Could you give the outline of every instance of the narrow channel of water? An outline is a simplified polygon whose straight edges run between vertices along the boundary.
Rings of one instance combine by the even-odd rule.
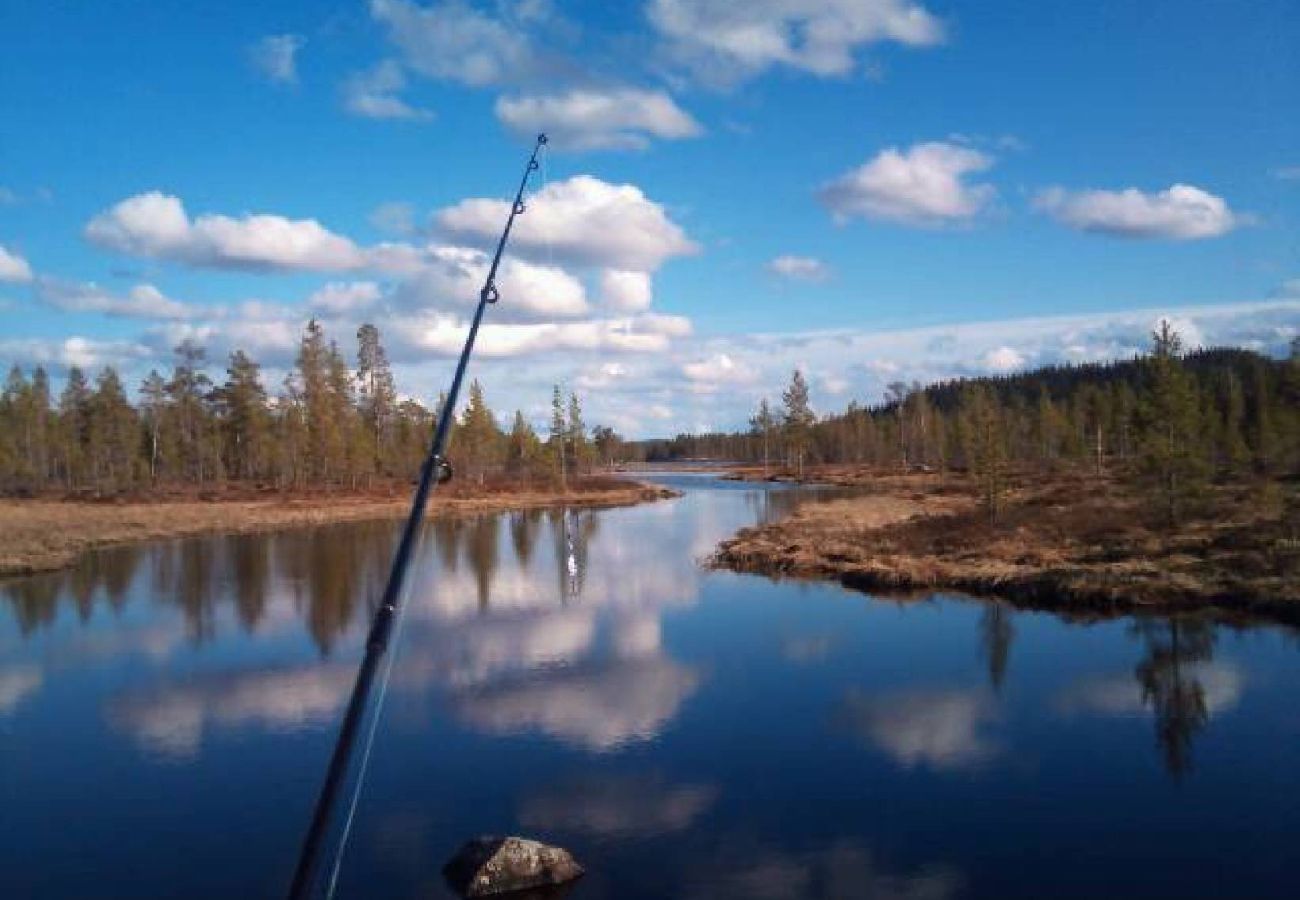
[[[1231,629],[1198,621],[1132,618],[1089,624],[952,597],[887,601],[827,586],[702,571],[696,563],[733,531],[821,495],[678,475],[663,479],[686,492],[680,500],[612,511],[539,511],[429,524],[390,693],[340,884],[339,897],[442,897],[441,863],[469,835],[519,832],[568,845],[590,870],[573,898],[736,898],[1146,896],[1291,896],[1300,879],[1300,639],[1283,628]],[[0,584],[0,892],[6,897],[272,897],[284,887],[324,766],[398,526],[389,523],[333,526],[275,534],[190,539],[98,553],[70,571]]]

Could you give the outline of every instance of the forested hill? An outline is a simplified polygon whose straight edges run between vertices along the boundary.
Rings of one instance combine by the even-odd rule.
[[[746,431],[682,436],[637,444],[637,452],[654,461],[694,458],[737,460],[797,468],[806,462],[852,463],[908,469],[974,469],[986,455],[1000,466],[1053,466],[1074,462],[1094,467],[1154,465],[1153,456],[1176,457],[1179,466],[1207,474],[1290,473],[1300,466],[1300,338],[1293,342],[1290,358],[1280,361],[1243,348],[1220,348],[1182,352],[1179,335],[1167,329],[1156,338],[1151,354],[1123,361],[1046,367],[1017,374],[954,380],[928,385],[896,383],[889,386],[886,399],[872,407],[851,403],[844,411],[818,416],[810,409],[808,386],[797,371],[780,398],[762,401]]]

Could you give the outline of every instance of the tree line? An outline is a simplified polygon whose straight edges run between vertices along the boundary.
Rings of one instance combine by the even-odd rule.
[[[361,487],[380,479],[412,478],[424,456],[442,399],[432,408],[399,395],[379,330],[371,323],[359,327],[354,367],[314,319],[305,326],[293,367],[274,394],[266,386],[260,365],[240,349],[230,353],[221,382],[210,378],[206,349],[189,339],[177,346],[171,372],[150,371],[139,386],[135,403],[116,368],[107,365],[91,379],[80,367],[70,367],[63,390],[54,397],[48,373],[38,365],[29,374],[16,364],[10,368],[0,399],[0,488],[9,493],[34,493],[51,490],[113,492],[168,485],[216,486],[230,482],[283,489]],[[448,455],[454,470],[482,482],[487,477],[566,479],[615,458],[621,439],[608,427],[587,428],[578,395],[554,387],[549,427],[543,437],[518,410],[508,430],[502,429],[477,380],[470,385],[468,403],[453,429]]]
[[[795,370],[778,406],[762,399],[746,431],[692,435],[638,444],[638,452],[652,462],[696,457],[740,461],[801,473],[806,462],[864,465],[882,471],[965,472],[975,476],[987,508],[995,515],[1012,473],[1052,472],[1066,468],[1127,476],[1146,487],[1166,518],[1171,519],[1211,481],[1270,481],[1300,473],[1300,337],[1292,342],[1289,359],[1277,360],[1243,348],[1186,350],[1178,333],[1166,321],[1153,333],[1150,353],[1118,362],[1046,367],[1020,374],[945,381],[927,386],[897,382],[888,386],[885,402],[867,408],[852,401],[845,411],[818,418],[810,409],[808,385],[802,373]]]

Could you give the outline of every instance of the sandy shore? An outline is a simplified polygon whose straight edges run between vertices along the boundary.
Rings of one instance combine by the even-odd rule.
[[[0,576],[19,576],[66,567],[88,550],[115,544],[150,541],[206,533],[242,533],[330,523],[403,518],[409,510],[410,498],[404,494],[388,497],[340,494],[319,496],[246,500],[192,500],[112,503],[41,500],[0,500]],[[675,492],[630,480],[620,484],[606,478],[591,488],[561,492],[532,490],[464,496],[432,495],[427,512],[429,517],[467,515],[478,513],[558,506],[609,507],[635,504],[675,496]]]
[[[1227,513],[1203,517],[1167,534],[1152,524],[1140,501],[1122,484],[1106,479],[1063,478],[1013,491],[1002,518],[994,525],[977,508],[970,485],[934,475],[859,479],[868,494],[803,507],[783,521],[743,531],[721,545],[711,561],[717,567],[772,576],[835,579],[849,587],[876,592],[952,590],[979,595],[997,595],[1017,605],[1089,617],[1143,611],[1169,613],[1205,610],[1223,618],[1262,618],[1300,624],[1300,543],[1288,538],[1288,530],[1247,496],[1218,498]],[[842,476],[820,480],[850,483]]]

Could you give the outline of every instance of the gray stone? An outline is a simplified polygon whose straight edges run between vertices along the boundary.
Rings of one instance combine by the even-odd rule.
[[[443,873],[451,887],[466,898],[484,897],[529,892],[529,896],[556,897],[561,895],[547,890],[573,882],[585,872],[568,851],[532,840],[518,837],[489,837],[485,836],[467,842],[444,867]]]

